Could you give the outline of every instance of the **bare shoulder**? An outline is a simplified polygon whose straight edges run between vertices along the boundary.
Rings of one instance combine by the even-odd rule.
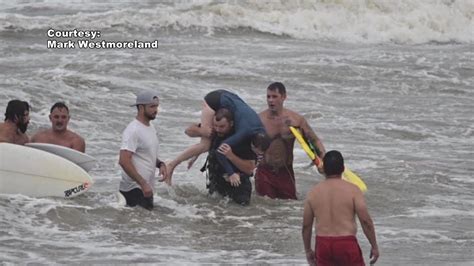
[[[350,198],[355,205],[363,205],[364,200],[364,196],[361,190],[356,185],[351,183],[344,180],[341,180],[340,185],[341,191],[346,197]]]
[[[74,132],[69,130],[69,138],[74,141],[77,141],[84,142],[84,139],[78,134]]]
[[[78,134],[71,131],[68,131],[69,134],[68,135],[69,142],[72,144],[72,148],[77,150],[81,152],[85,152],[85,140],[79,135]]]
[[[315,185],[311,188],[307,194],[307,199],[314,199],[319,193],[324,186],[324,181],[321,182]]]
[[[304,122],[305,120],[305,118],[300,114],[290,109],[285,108],[284,110],[284,114],[291,119],[294,124],[296,125],[293,125],[298,127],[301,126],[303,120]]]
[[[299,126],[303,126],[308,125],[306,118],[302,115],[297,113],[295,113],[295,118],[298,122]]]
[[[286,108],[283,109],[283,114],[286,116],[293,118],[296,118],[300,116],[298,113],[290,109]]]
[[[285,119],[290,121],[291,122],[286,122],[291,124],[291,126],[298,127],[300,127],[300,115],[294,111],[290,109],[284,108],[283,110],[282,117],[286,118]]]
[[[359,198],[364,199],[364,195],[362,191],[361,191],[359,187],[354,184],[347,182],[350,187],[350,189],[355,198]]]

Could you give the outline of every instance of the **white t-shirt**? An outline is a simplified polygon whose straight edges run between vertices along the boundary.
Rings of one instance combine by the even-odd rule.
[[[132,157],[132,162],[138,172],[146,181],[154,191],[155,179],[156,162],[158,154],[158,146],[159,144],[155,128],[151,123],[150,126],[146,126],[136,119],[134,119],[126,128],[123,133],[122,138],[121,150],[127,150],[133,152]],[[142,188],[134,180],[127,175],[122,168],[122,178],[119,189],[126,192],[136,188]]]

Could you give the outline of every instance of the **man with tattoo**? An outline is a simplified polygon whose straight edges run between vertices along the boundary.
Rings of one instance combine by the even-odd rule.
[[[317,153],[320,158],[324,158],[325,149],[321,141],[309,125],[303,116],[282,106],[286,98],[286,89],[284,85],[278,81],[269,85],[267,89],[267,102],[268,108],[259,114],[261,120],[266,130],[272,141],[262,160],[258,165],[255,178],[256,191],[258,195],[282,199],[296,199],[296,193],[295,178],[293,168],[293,151],[295,138],[290,131],[289,126],[298,128],[309,144],[315,147]],[[317,170],[323,172],[322,168]]]

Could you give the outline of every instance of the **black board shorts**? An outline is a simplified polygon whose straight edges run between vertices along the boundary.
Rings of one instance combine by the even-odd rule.
[[[151,197],[144,197],[142,190],[138,188],[135,188],[131,190],[126,192],[124,191],[120,191],[121,194],[125,197],[126,201],[126,205],[130,207],[140,206],[148,210],[152,210],[153,208],[153,196]]]
[[[250,180],[248,176],[241,175],[240,179],[241,183],[238,187],[234,187],[222,177],[218,178],[212,182],[211,186],[208,193],[213,194],[214,190],[218,192],[221,195],[225,197],[227,196],[231,198],[234,202],[243,206],[249,205],[251,197],[252,185]]]
[[[204,98],[205,101],[211,109],[213,109],[216,113],[221,107],[221,105],[220,100],[221,96],[224,91],[225,90],[216,90],[207,94]]]

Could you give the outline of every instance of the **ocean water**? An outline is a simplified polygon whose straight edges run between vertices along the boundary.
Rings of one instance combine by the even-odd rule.
[[[411,0],[226,1],[30,1],[0,1],[0,107],[3,111],[8,101],[15,98],[29,101],[32,107],[29,135],[49,125],[49,108],[55,101],[64,100],[69,105],[72,117],[69,127],[87,139],[87,153],[98,159],[97,167],[90,173],[96,183],[88,193],[74,199],[32,198],[20,195],[0,195],[0,264],[230,264],[271,264],[300,265],[306,263],[301,237],[303,200],[310,187],[324,178],[308,165],[306,154],[295,146],[295,165],[298,201],[274,200],[253,195],[250,207],[240,207],[219,196],[207,196],[204,178],[198,169],[205,159],[203,155],[189,172],[184,163],[176,169],[172,187],[157,184],[156,208],[152,212],[120,206],[116,197],[120,176],[118,156],[122,131],[135,116],[134,93],[144,89],[156,89],[161,95],[160,113],[154,122],[160,139],[160,158],[168,161],[197,140],[184,136],[184,130],[190,123],[198,121],[202,97],[213,89],[226,89],[236,92],[258,112],[266,109],[266,87],[273,81],[282,81],[288,89],[287,107],[304,115],[328,149],[339,149],[346,158],[346,165],[361,176],[369,187],[366,198],[375,225],[380,251],[379,265],[474,265],[474,118],[474,2],[469,0]],[[101,31],[100,41],[160,41],[157,49],[47,49],[48,40],[78,40],[47,37],[48,29]],[[360,229],[358,237],[367,263],[371,247]]]

